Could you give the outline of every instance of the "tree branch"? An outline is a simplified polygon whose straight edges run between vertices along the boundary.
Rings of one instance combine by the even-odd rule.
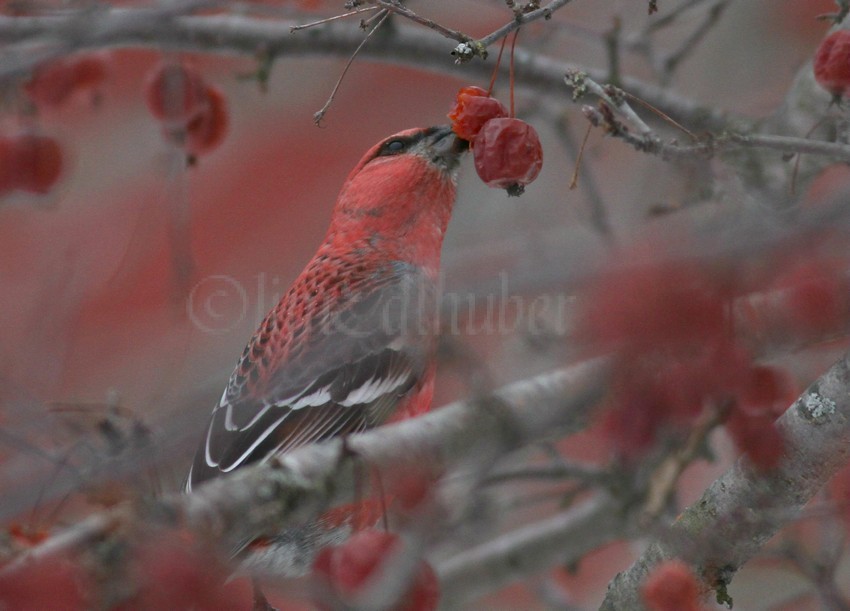
[[[287,21],[259,19],[231,15],[202,16],[152,17],[149,12],[138,9],[109,9],[88,14],[85,28],[75,16],[0,17],[0,45],[5,45],[4,60],[0,69],[0,86],[25,77],[40,63],[76,51],[116,47],[151,47],[171,50],[255,56],[259,53],[271,58],[315,55],[346,56],[363,40],[363,31],[355,25],[335,22],[293,34],[289,30],[298,23]],[[363,49],[361,57],[374,61],[403,65],[450,75],[459,79],[484,81],[489,78],[492,68],[479,60],[456,65],[444,40],[418,28],[399,25],[390,36],[378,37]],[[695,129],[719,129],[727,124],[728,115],[636,79],[623,78],[622,87]],[[564,73],[577,67],[518,48],[515,52],[516,85],[562,101],[566,99],[563,82]],[[585,69],[593,80],[604,82],[606,76],[602,70]],[[500,69],[507,76],[508,65]]]
[[[599,359],[509,385],[486,399],[452,404],[421,417],[341,440],[301,448],[266,464],[246,467],[228,477],[213,480],[190,495],[174,494],[146,507],[123,506],[94,516],[54,536],[0,570],[0,574],[19,570],[32,562],[61,552],[76,551],[122,531],[118,526],[150,522],[183,527],[206,540],[218,542],[225,552],[263,533],[274,533],[310,520],[331,505],[355,501],[358,490],[357,473],[363,473],[364,466],[391,469],[427,464],[439,470],[470,460],[486,462],[529,443],[582,428],[603,391],[607,361]]]
[[[758,552],[764,544],[784,526],[797,518],[804,506],[834,473],[850,460],[850,356],[849,352],[805,391],[777,422],[786,439],[785,459],[773,473],[759,473],[743,458],[712,484],[700,499],[681,514],[663,540],[653,543],[629,569],[617,575],[611,583],[602,610],[641,609],[640,587],[652,568],[663,560],[678,557],[693,564],[706,581],[717,590],[719,599],[725,600],[725,588],[737,570]]]
[[[448,559],[436,567],[441,582],[441,604],[451,609],[461,604],[559,563],[565,565],[576,563],[588,553],[612,541],[629,537],[630,521],[620,502],[603,494],[571,510],[522,527]]]

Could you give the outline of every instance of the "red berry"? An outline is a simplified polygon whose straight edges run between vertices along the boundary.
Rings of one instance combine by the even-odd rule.
[[[94,586],[86,576],[79,561],[74,562],[63,553],[62,556],[44,558],[34,557],[17,570],[0,573],[0,609],[48,609],[77,610],[91,608],[97,603],[92,595]]]
[[[398,505],[398,509],[405,513],[411,513],[425,506],[432,496],[434,485],[434,477],[424,469],[420,471],[413,470],[403,475],[399,475],[392,483],[391,490]]]
[[[749,416],[763,416],[771,419],[780,416],[796,397],[794,386],[788,375],[782,370],[774,367],[762,366],[752,366],[749,371],[745,382],[739,396],[738,409]]]
[[[8,192],[15,188],[16,184],[13,168],[14,151],[13,142],[10,138],[0,137],[0,196],[4,195]]]
[[[49,107],[59,106],[67,100],[73,92],[74,86],[74,75],[68,61],[58,60],[40,66],[35,70],[31,79],[24,84],[24,89],[31,100],[37,105]]]
[[[658,565],[649,575],[642,589],[643,600],[650,611],[698,611],[701,607],[699,600],[699,585],[695,576],[686,564],[678,560],[669,560]]]
[[[334,594],[344,602],[347,597],[356,596],[364,586],[369,587],[371,581],[381,569],[382,564],[403,544],[398,536],[387,532],[372,530],[365,530],[357,533],[342,545],[323,549],[317,556],[313,566],[314,573],[325,580]],[[422,562],[408,590],[392,608],[396,611],[431,611],[437,607],[439,594],[436,576],[428,563]]]
[[[14,186],[25,191],[41,194],[48,192],[58,179],[62,169],[62,151],[56,140],[51,137],[27,133],[18,136],[12,140],[12,154],[11,165],[13,176]]]
[[[457,93],[455,107],[452,112],[459,110],[462,104],[471,97],[489,97],[490,94],[484,89],[477,86],[470,85],[461,88]],[[452,118],[451,113],[450,113],[448,118]]]
[[[850,88],[850,31],[840,30],[833,33],[822,41],[815,55],[814,64],[814,74],[817,81],[823,88],[835,95],[841,95],[847,93]]]
[[[635,265],[625,270],[618,269],[601,275],[588,288],[578,319],[578,332],[585,341],[611,345],[622,344],[644,350],[659,347],[703,346],[723,332],[726,324],[725,310],[728,297],[723,285],[724,277],[716,270],[690,263],[667,263],[663,264]]]
[[[198,611],[224,609],[245,609],[249,600],[248,584],[244,581],[240,583],[225,582],[227,575],[225,564],[210,550],[194,544],[180,533],[165,534],[150,533],[128,556],[128,579],[136,586],[131,598],[119,607],[127,611],[150,609],[193,609]]]
[[[543,153],[539,137],[532,126],[516,118],[497,118],[487,121],[473,142],[474,165],[479,176],[488,186],[507,189],[510,195],[522,193],[522,187],[533,181],[541,171]]]
[[[23,87],[32,101],[38,105],[48,107],[56,107],[61,105],[65,102],[77,91],[98,87],[106,79],[106,54],[98,53],[56,60],[38,67],[31,78]]]
[[[847,526],[850,526],[850,495],[850,465],[847,465],[834,476],[828,484],[829,496],[831,500],[836,506],[842,510],[841,515]]]
[[[788,313],[787,325],[790,330],[802,333],[821,333],[839,328],[846,322],[848,315],[847,283],[843,277],[840,266],[825,260],[813,258],[797,263],[777,279],[777,286],[784,291],[784,303]]]
[[[436,574],[430,564],[423,562],[409,590],[404,603],[398,607],[400,611],[431,611],[437,608],[439,600],[439,586]]]
[[[485,90],[475,86],[469,86],[461,89],[457,95],[455,105],[449,113],[448,116],[451,121],[453,130],[458,137],[469,141],[473,140],[487,121],[494,118],[506,117],[508,113],[506,109],[498,100],[491,98]]]
[[[187,152],[193,155],[198,155],[209,152],[219,146],[227,133],[229,122],[226,99],[219,89],[209,85],[205,90],[205,100],[200,110],[187,122],[185,145]]]
[[[340,546],[332,548],[325,548],[318,556],[314,566],[315,570],[326,575],[334,587],[342,594],[349,594],[354,592],[366,582],[383,559],[398,543],[398,536],[387,532],[372,530],[364,530],[352,536],[347,542]]]
[[[92,89],[98,87],[105,81],[107,76],[108,53],[94,53],[76,57],[72,64],[72,67],[76,88],[81,89],[85,88]]]
[[[172,121],[186,121],[193,117],[201,107],[207,97],[205,85],[200,75],[193,69],[180,64],[168,63],[159,66],[149,77],[146,87],[146,100],[149,110],[157,119]]]
[[[773,421],[772,415],[761,415],[753,416],[745,412],[736,406],[725,423],[726,429],[738,448],[747,455],[753,464],[758,468],[765,471],[771,470],[778,466],[784,453],[785,445],[784,437]]]

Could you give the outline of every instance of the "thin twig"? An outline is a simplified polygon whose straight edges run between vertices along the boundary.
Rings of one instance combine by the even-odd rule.
[[[572,158],[575,167],[574,175],[576,179],[580,176],[582,188],[587,198],[590,209],[591,223],[598,232],[609,241],[613,239],[612,231],[609,223],[604,201],[597,183],[590,168],[581,162],[586,143],[589,137],[589,133],[584,136],[581,146],[576,146],[573,136],[569,128],[566,113],[562,113],[559,117],[553,119],[557,135],[567,152]]]
[[[494,42],[516,30],[525,24],[541,19],[549,19],[554,12],[568,4],[571,0],[552,0],[549,4],[534,11],[518,16],[510,22],[481,39],[477,42],[485,48],[489,47]]]
[[[640,519],[642,524],[647,525],[658,519],[675,490],[675,486],[678,479],[687,466],[699,455],[705,445],[707,437],[721,421],[722,410],[711,407],[703,412],[693,426],[683,446],[666,458],[656,467],[651,475],[646,499]]]
[[[347,61],[345,66],[331,93],[324,106],[313,115],[313,121],[319,127],[325,115],[333,102],[342,82],[356,57],[360,51],[372,36],[386,20],[390,13],[388,10],[382,10],[383,14],[375,25],[366,35]]]
[[[685,133],[695,141],[698,140],[697,136],[667,114],[644,100],[626,91],[622,91],[623,95],[645,107],[678,129]]]
[[[630,106],[626,101],[621,89],[611,86],[602,86],[584,72],[574,71],[568,71],[564,78],[566,84],[577,91],[588,91],[607,103],[613,109],[627,121],[643,136],[651,136],[653,131]]]
[[[499,71],[499,68],[501,64],[501,60],[507,40],[507,38],[504,38],[500,47],[493,70],[490,81],[487,93],[490,97],[493,92]]]
[[[673,51],[669,54],[661,61],[662,71],[662,84],[668,84],[678,66],[698,48],[700,42],[714,26],[719,20],[723,12],[728,5],[728,0],[717,0],[714,5],[710,7],[706,15],[703,19],[694,29],[688,37],[680,44],[679,48]]]
[[[568,189],[572,190],[576,188],[578,184],[578,179],[581,163],[587,142],[593,126],[589,123],[584,135],[576,156],[574,169]]]
[[[290,27],[290,32],[293,33],[297,31],[313,27],[341,19],[354,15],[366,12],[374,11],[378,10],[378,7],[372,6],[362,7],[346,13],[326,18],[316,21],[304,24],[296,25]]]
[[[447,38],[461,42],[467,42],[472,40],[472,38],[458,31],[448,28],[429,19],[420,16],[408,8],[396,1],[392,0],[377,0],[375,4],[388,11],[392,12],[435,31]]]
[[[684,0],[678,5],[666,13],[649,21],[641,34],[651,33],[669,26],[684,13],[699,6],[701,4],[709,0]]]

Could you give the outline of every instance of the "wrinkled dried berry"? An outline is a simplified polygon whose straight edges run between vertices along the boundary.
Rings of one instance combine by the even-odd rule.
[[[453,131],[460,138],[472,142],[485,123],[494,118],[506,117],[508,113],[506,108],[496,99],[488,96],[487,92],[481,88],[474,86],[468,86],[461,89],[457,96],[455,104],[448,116],[451,121]]]
[[[488,186],[507,189],[510,195],[517,195],[522,192],[522,188],[537,177],[542,167],[542,148],[538,135],[532,126],[521,120],[514,118],[496,118],[487,122],[475,138],[472,147],[475,167],[479,176]]]

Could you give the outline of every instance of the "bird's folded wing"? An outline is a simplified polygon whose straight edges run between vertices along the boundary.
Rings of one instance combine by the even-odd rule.
[[[357,299],[349,299],[333,314],[315,322],[303,335],[298,347],[271,372],[260,396],[253,395],[250,385],[241,384],[234,388],[234,378],[213,413],[206,437],[197,454],[186,484],[187,489],[211,477],[293,448],[339,435],[363,430],[382,423],[406,395],[415,390],[427,367],[433,334],[434,293],[432,284],[418,274],[404,270],[381,279],[373,289]]]

